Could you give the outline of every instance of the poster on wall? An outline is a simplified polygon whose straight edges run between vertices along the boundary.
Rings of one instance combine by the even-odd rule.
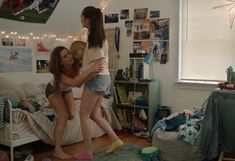
[[[133,42],[133,52],[136,53],[149,53],[150,51],[150,42],[148,41],[142,41],[138,42]]]
[[[20,21],[24,22],[37,23],[46,23],[49,18],[58,4],[59,0],[7,0],[3,1],[0,7],[0,18],[2,18]]]
[[[134,40],[146,40],[150,39],[150,24],[148,20],[143,20],[145,21],[134,21],[133,30],[134,35],[133,36]]]
[[[49,72],[48,66],[49,60],[37,60],[36,63],[36,69],[37,73],[49,73]]]
[[[2,42],[1,45],[4,46],[13,46],[13,41],[15,41],[11,38],[2,38]]]
[[[150,33],[152,41],[153,40],[169,40],[169,18],[164,18],[166,19],[160,19],[151,21],[150,30],[151,33]]]
[[[150,51],[152,52],[154,57],[156,61],[160,61],[161,64],[166,64],[167,60],[168,60],[169,50],[169,41],[151,41],[150,47]]]
[[[148,8],[141,8],[137,9],[134,9],[134,20],[142,20],[147,19]]]
[[[129,9],[123,9],[125,10],[121,10],[120,17],[120,19],[129,19]]]
[[[105,23],[118,23],[119,18],[118,14],[107,14],[103,17],[105,18]]]
[[[0,73],[17,72],[32,72],[32,49],[30,48],[17,48],[11,47],[7,48],[3,47],[5,48],[0,48]]]
[[[125,23],[125,27],[133,27],[133,20],[126,20]]]
[[[51,51],[53,46],[53,41],[51,40],[34,40],[34,50],[35,54],[39,55],[46,54],[50,54]]]
[[[26,46],[26,40],[25,39],[21,39],[15,38],[17,39],[9,38],[1,38],[1,41],[0,46],[7,46],[5,47],[10,46]]]
[[[160,16],[160,11],[158,10],[153,10],[155,11],[150,11],[149,19],[150,17],[151,19],[154,18],[159,18]]]

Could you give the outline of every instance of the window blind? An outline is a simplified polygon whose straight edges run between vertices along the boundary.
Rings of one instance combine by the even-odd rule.
[[[230,28],[229,13],[226,8],[220,8],[214,9],[212,8],[221,4],[220,0],[182,0],[180,4],[182,5],[181,7],[182,11],[181,18],[181,33],[180,48],[181,48],[179,69],[180,73],[179,76],[181,80],[209,81],[222,81],[226,80],[226,69],[231,65],[235,70],[235,24],[232,29]]]

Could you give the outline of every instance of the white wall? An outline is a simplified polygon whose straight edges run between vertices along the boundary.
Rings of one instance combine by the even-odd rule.
[[[149,10],[160,10],[160,18],[170,18],[170,36],[169,61],[164,65],[154,62],[153,67],[154,77],[160,81],[161,104],[173,107],[172,111],[178,111],[186,108],[190,108],[200,106],[207,97],[214,87],[215,86],[205,86],[176,84],[177,78],[178,54],[178,32],[179,18],[178,14],[179,10],[179,0],[111,0],[104,12],[105,13],[120,13],[120,9],[130,9],[130,16],[132,20],[134,8],[149,8]],[[38,32],[36,33],[45,32],[58,33],[62,35],[79,34],[81,26],[80,21],[80,14],[82,9],[86,6],[90,5],[99,6],[100,0],[93,1],[81,0],[61,0],[51,17],[46,24],[36,24],[24,23],[2,19],[0,19],[0,30],[15,31],[26,33],[31,32]],[[120,54],[121,56],[119,65],[121,69],[129,66],[128,54],[132,51],[132,44],[133,40],[132,37],[126,37],[126,29],[124,25],[125,20],[119,20],[119,24],[106,24],[105,28],[111,28],[119,26],[121,30],[120,49]],[[36,74],[34,70],[32,73],[12,73],[6,74],[0,73],[0,76],[4,76],[9,78],[17,83],[28,81],[39,82],[46,82],[51,78],[51,74]]]
[[[153,62],[153,68],[154,78],[160,81],[161,104],[164,105],[171,106],[173,111],[178,111],[187,108],[191,108],[200,106],[206,99],[209,95],[211,91],[215,88],[215,86],[199,85],[192,85],[178,84],[176,83],[177,79],[178,57],[178,47],[179,11],[179,0],[150,0],[146,1],[142,0],[112,0],[108,7],[104,12],[107,13],[120,13],[120,9],[130,9],[130,18],[133,19],[133,10],[136,8],[147,8],[150,10],[160,10],[160,18],[170,18],[170,30],[169,61],[165,65],[158,62]],[[133,51],[132,47],[133,37],[126,37],[125,20],[119,20],[119,24],[106,24],[105,27],[108,28],[112,28],[118,26],[120,27],[121,31],[120,54],[121,56],[119,64],[120,68],[124,68],[128,66],[129,62],[128,58],[128,54]]]

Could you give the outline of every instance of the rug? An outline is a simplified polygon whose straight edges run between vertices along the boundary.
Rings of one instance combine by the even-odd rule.
[[[94,155],[94,159],[91,161],[142,161],[140,155],[137,151],[141,147],[137,145],[125,143],[125,144],[116,150],[111,154],[106,154],[106,149],[102,150],[103,151],[98,152]]]

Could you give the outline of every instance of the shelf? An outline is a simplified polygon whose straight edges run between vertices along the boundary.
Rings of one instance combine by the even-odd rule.
[[[137,81],[139,80],[133,81],[126,81],[122,80],[124,81],[118,81],[116,80],[113,82],[117,83],[130,84],[146,84],[147,85],[151,82],[156,82],[154,81]]]
[[[123,128],[127,128],[129,127],[125,127],[125,123],[128,123],[132,126],[133,125],[138,128],[139,125],[140,129],[144,126],[148,126],[147,127],[146,131],[150,133],[155,122],[155,118],[158,105],[160,105],[159,86],[159,81],[156,80],[144,82],[140,81],[129,81],[121,80],[119,81],[115,80],[114,83],[114,94],[116,97],[114,104],[115,110],[116,115],[117,114],[118,118],[122,124]],[[141,119],[138,115],[138,114],[142,109],[146,113],[147,119],[148,120],[141,120]],[[133,113],[137,114],[136,122],[132,120]],[[135,101],[140,101],[140,105],[138,102]],[[121,100],[120,98],[121,95]]]
[[[130,104],[116,104],[116,106],[129,107],[131,107],[134,108],[132,107],[144,109],[148,109],[148,106],[142,106]]]

